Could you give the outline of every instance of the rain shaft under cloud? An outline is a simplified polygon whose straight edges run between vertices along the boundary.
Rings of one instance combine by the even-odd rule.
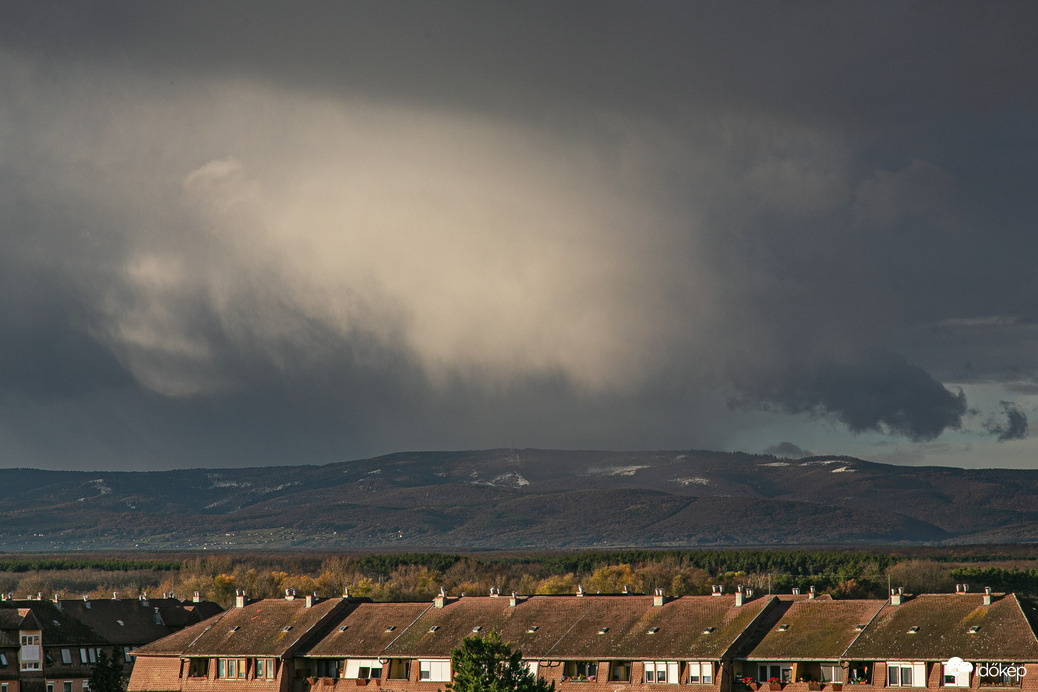
[[[141,6],[104,4],[7,9],[0,35],[0,101],[0,277],[8,297],[0,308],[0,439],[9,465],[111,467],[316,462],[412,448],[511,446],[641,448],[726,447],[731,439],[781,412],[801,421],[834,420],[846,433],[876,432],[911,441],[933,440],[951,431],[1012,441],[1026,436],[1026,403],[971,414],[961,388],[994,380],[1021,391],[1038,380],[1027,324],[976,332],[976,320],[1038,311],[1031,186],[1038,164],[1019,151],[1034,144],[1035,87],[1018,66],[1036,55],[1023,27],[1034,26],[1035,11],[1016,5],[942,13],[939,23],[896,3],[840,9],[822,6],[738,14],[726,5],[567,5],[411,7]],[[975,352],[958,354],[954,333],[970,320]],[[976,39],[966,47],[957,38],[965,27]],[[1004,426],[983,422],[995,414],[1009,416]]]

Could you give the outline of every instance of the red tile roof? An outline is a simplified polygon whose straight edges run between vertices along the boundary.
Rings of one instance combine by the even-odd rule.
[[[909,660],[944,661],[956,655],[968,661],[1038,661],[1038,641],[1015,595],[994,594],[992,605],[982,605],[983,594],[932,594],[909,597],[900,605],[885,605],[870,625],[848,649],[845,658],[856,660]]]
[[[378,603],[363,602],[351,604],[352,608],[331,627],[331,631],[308,651],[307,655],[318,657],[375,657],[381,654],[387,646],[404,633],[413,622],[428,609],[433,606],[429,603]]]
[[[304,598],[298,598],[290,601],[282,599],[268,599],[255,602],[240,608],[234,608],[181,631],[135,650],[136,655],[216,656],[265,656],[280,657],[294,650],[297,646],[325,633],[329,618],[345,608],[346,602],[339,598],[320,600],[310,607],[306,607]]]
[[[535,596],[520,600],[516,607],[510,607],[508,598],[468,597],[450,602],[442,609],[430,608],[383,652],[387,656],[411,657],[426,656],[445,657],[479,626],[479,634],[496,630],[526,658],[541,660],[634,658],[661,659],[688,658],[719,659],[735,642],[752,621],[773,599],[754,599],[736,609],[733,596],[683,597],[654,608],[652,596],[597,596],[591,597]]]
[[[858,627],[869,623],[886,603],[882,600],[831,600],[813,599],[796,601],[778,612],[776,617],[769,618],[769,629],[752,649],[739,656],[748,660],[803,661],[840,661],[847,649],[862,632]]]

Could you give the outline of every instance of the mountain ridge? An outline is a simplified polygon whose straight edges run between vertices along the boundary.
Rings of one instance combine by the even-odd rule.
[[[1038,540],[1038,471],[897,466],[837,455],[791,458],[701,450],[624,452],[495,449],[470,451],[406,452],[321,465],[155,471],[46,471],[34,469],[0,469],[0,550],[126,549],[425,548],[515,549],[714,546],[748,544],[914,544],[1001,543]]]

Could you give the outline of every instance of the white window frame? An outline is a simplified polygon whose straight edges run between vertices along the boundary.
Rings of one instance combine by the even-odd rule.
[[[440,682],[447,682],[451,681],[451,659],[419,659],[419,681]]]
[[[344,666],[343,678],[348,679],[381,679],[382,674],[383,664],[379,659],[353,659],[347,658]]]
[[[646,684],[679,684],[680,664],[676,661],[643,661],[643,679]],[[660,680],[661,674],[664,679]]]
[[[694,684],[713,685],[713,662],[691,661],[688,664],[688,684]]]
[[[961,670],[954,674],[948,673],[946,663],[941,663],[942,668],[941,687],[970,687],[971,671]],[[951,681],[947,680],[951,677]]]
[[[820,666],[821,670],[822,683],[842,683],[844,678],[844,668],[840,665],[823,664]],[[828,679],[826,675],[827,671],[829,675]]]
[[[63,692],[73,692],[73,681],[63,681]]]
[[[927,683],[926,666],[925,662],[888,661],[886,664],[887,667],[885,685],[887,687],[926,687]],[[895,682],[891,680],[891,675],[894,670],[898,671]],[[906,671],[908,675],[909,681],[905,683]]]

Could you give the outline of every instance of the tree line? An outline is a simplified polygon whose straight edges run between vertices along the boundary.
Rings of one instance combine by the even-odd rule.
[[[324,554],[314,553],[193,555],[179,558],[134,559],[93,556],[79,558],[9,557],[0,560],[0,591],[6,593],[104,597],[171,593],[184,599],[198,594],[227,606],[240,588],[251,598],[278,597],[288,589],[327,596],[349,593],[381,601],[429,600],[442,588],[452,595],[484,595],[494,588],[523,595],[574,593],[580,585],[587,593],[651,593],[659,587],[672,596],[709,594],[719,584],[729,592],[741,584],[761,594],[786,593],[797,587],[806,592],[810,587],[838,598],[883,597],[890,586],[900,586],[910,593],[953,591],[956,583],[967,583],[979,591],[985,586],[1038,596],[1038,560],[1032,555],[963,555],[930,553],[923,559],[896,552],[820,550],[630,550],[593,552],[484,554],[418,553]]]

